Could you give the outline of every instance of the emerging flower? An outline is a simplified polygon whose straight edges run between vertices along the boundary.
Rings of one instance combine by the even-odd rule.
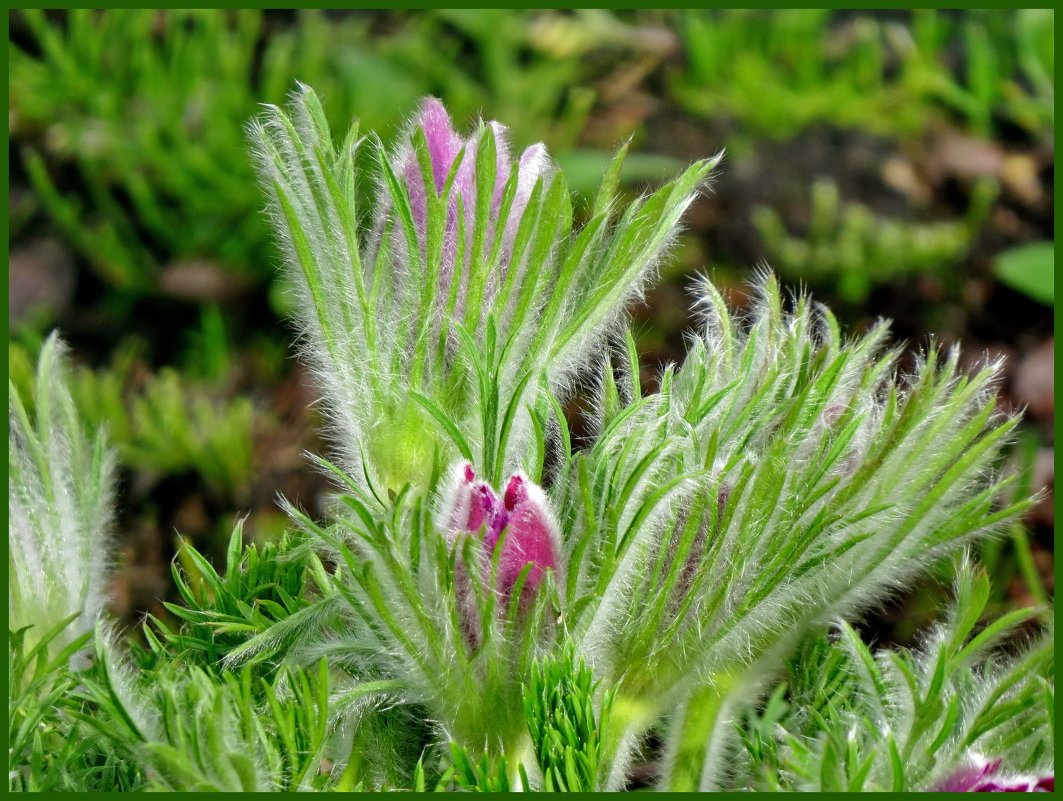
[[[558,526],[549,510],[549,504],[542,490],[521,471],[510,478],[503,499],[501,511],[509,532],[503,543],[499,563],[499,588],[507,598],[525,565],[531,565],[522,594],[522,603],[532,594],[542,581],[546,569],[560,570],[558,550]],[[485,546],[493,551],[503,530],[496,526],[489,537],[485,537]]]
[[[485,555],[484,574],[489,575],[490,562],[500,538],[504,538],[499,552],[496,588],[504,600],[508,600],[525,566],[531,565],[521,592],[521,606],[530,602],[548,570],[560,571],[558,526],[550,510],[549,503],[541,489],[520,472],[511,477],[501,498],[484,481],[477,481],[472,465],[466,463],[458,467],[459,476],[452,489],[445,507],[448,531],[453,541],[463,534],[481,535]]]
[[[463,457],[490,470],[495,480],[527,462],[539,435],[529,409],[545,408],[547,390],[561,399],[571,390],[577,372],[601,353],[601,343],[622,325],[624,307],[643,292],[673,238],[682,213],[697,195],[718,159],[698,161],[674,180],[621,211],[611,203],[625,151],[619,152],[595,201],[595,214],[582,227],[574,224],[572,199],[563,176],[553,167],[541,143],[516,153],[502,124],[484,123],[466,139],[456,132],[443,104],[431,97],[423,101],[393,152],[377,146],[370,155],[378,181],[368,216],[373,223],[363,231],[365,187],[356,125],[338,147],[316,94],[301,85],[288,112],[272,107],[252,128],[259,171],[271,199],[270,210],[298,300],[296,308],[306,350],[336,434],[338,466],[369,494],[426,486],[438,456],[447,461]],[[477,379],[481,369],[496,377],[494,387]]]
[[[978,759],[974,763],[955,771],[935,788],[939,792],[1054,792],[1054,776],[1037,777],[1007,776],[998,775],[1003,759],[993,761]]]
[[[459,240],[459,216],[466,232],[472,232],[476,224],[477,189],[477,152],[484,142],[482,129],[465,140],[455,131],[450,116],[437,98],[427,97],[422,102],[419,113],[415,116],[397,160],[400,176],[407,185],[413,218],[423,253],[427,246],[428,196],[423,174],[413,143],[418,128],[423,131],[431,167],[432,191],[437,198],[444,190],[452,169],[456,169],[447,202],[446,230],[444,234],[440,284],[444,288],[448,287],[455,267]],[[487,123],[493,134],[496,156],[495,171],[485,241],[489,251],[499,225],[503,226],[499,261],[500,272],[505,275],[518,226],[537,180],[547,173],[549,162],[545,147],[541,142],[528,147],[519,158],[515,190],[512,200],[503,208],[505,188],[512,169],[507,128],[497,121]],[[465,266],[474,256],[472,248],[466,246],[461,271],[462,290],[459,300],[465,297]]]

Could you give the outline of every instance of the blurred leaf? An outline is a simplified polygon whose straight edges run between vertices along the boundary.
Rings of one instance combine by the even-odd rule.
[[[574,192],[586,196],[594,192],[616,154],[610,151],[586,150],[575,150],[557,157],[561,169],[564,173],[570,187]],[[681,161],[670,156],[648,153],[635,153],[627,155],[621,173],[621,182],[629,184],[646,181],[663,181],[671,178],[685,166]]]
[[[1037,301],[1050,306],[1054,306],[1054,242],[1038,242],[1014,248],[999,255],[995,265],[995,273],[1001,282]]]

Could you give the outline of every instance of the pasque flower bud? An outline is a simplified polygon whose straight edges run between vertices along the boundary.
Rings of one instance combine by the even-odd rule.
[[[441,285],[448,285],[454,272],[458,238],[459,205],[464,210],[465,230],[473,230],[477,197],[477,150],[483,141],[478,134],[464,140],[455,130],[448,112],[438,98],[426,97],[413,121],[411,132],[419,128],[423,131],[431,165],[432,191],[438,195],[442,192],[456,160],[460,157],[447,207],[447,219],[440,274]],[[506,269],[519,222],[527,205],[536,182],[550,167],[545,146],[539,143],[525,149],[519,159],[514,197],[503,218],[502,199],[512,166],[507,128],[497,122],[489,122],[495,140],[496,162],[488,225],[489,240],[502,225],[502,245],[499,267]],[[400,174],[408,189],[413,217],[423,248],[427,231],[428,207],[428,192],[417,156],[411,145],[407,144],[398,156]],[[465,260],[473,255],[466,251]]]
[[[452,542],[456,542],[464,533],[482,537],[483,575],[489,578],[492,558],[501,538],[495,587],[502,599],[508,600],[525,566],[531,565],[521,593],[521,605],[530,602],[548,570],[560,571],[559,529],[551,511],[549,502],[542,490],[521,471],[511,477],[501,498],[486,482],[478,481],[471,465],[465,462],[456,469],[457,474],[445,501],[443,519]]]
[[[546,568],[558,572],[560,568],[558,548],[559,544],[558,526],[553,518],[548,501],[543,491],[521,471],[510,478],[502,500],[502,515],[509,532],[503,542],[499,560],[498,588],[507,598],[525,565],[531,564],[522,595],[522,602],[541,584]],[[497,524],[485,535],[484,546],[493,551],[503,530]]]

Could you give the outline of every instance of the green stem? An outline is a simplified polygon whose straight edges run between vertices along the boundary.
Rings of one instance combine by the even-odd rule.
[[[1049,605],[1048,596],[1043,586],[1035,563],[1030,545],[1028,532],[1021,519],[1016,519],[1011,525],[1010,530],[1020,574],[1030,593],[1041,606]],[[1032,431],[1025,431],[1017,447],[1020,474],[1014,492],[1014,498],[1019,499],[1030,496],[1032,485],[1032,476],[1039,446],[1037,437]]]
[[[602,753],[598,781],[599,789],[607,791],[621,791],[625,787],[629,760],[639,740],[658,717],[659,711],[657,704],[643,697],[618,693],[614,698],[609,717],[608,730],[604,733]]]
[[[506,770],[510,785],[512,789],[527,792],[533,788],[523,786],[520,774],[520,767],[522,763],[527,774],[531,774],[537,763],[534,748],[529,734],[525,733],[516,742],[504,748],[503,753],[506,757]]]
[[[710,781],[713,766],[718,758],[723,735],[727,728],[727,713],[737,683],[730,674],[718,674],[707,684],[695,690],[686,702],[675,725],[671,771],[666,772],[667,790],[672,792],[714,789],[703,785]]]
[[[1011,535],[1015,550],[1019,571],[1029,591],[1039,605],[1049,606],[1049,600],[1039,575],[1030,545],[1028,531],[1020,520],[1013,523],[1011,527]]]

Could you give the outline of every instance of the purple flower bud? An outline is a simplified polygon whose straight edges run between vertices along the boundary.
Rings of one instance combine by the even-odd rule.
[[[496,512],[501,506],[496,494],[486,483],[476,481],[475,472],[470,464],[459,465],[451,486],[447,492],[443,519],[449,544],[453,548],[461,548],[463,539],[469,536],[478,536],[481,531],[492,526]],[[476,650],[480,643],[480,619],[477,611],[470,577],[465,563],[460,557],[456,560],[454,577],[455,596],[462,635],[472,650]]]
[[[939,792],[1054,792],[1054,776],[1036,777],[1010,776],[999,776],[998,772],[1002,764],[1002,759],[992,761],[979,759],[974,762],[958,769],[952,773],[934,789]]]
[[[479,142],[478,135],[464,139],[454,130],[451,119],[442,103],[435,98],[428,97],[423,100],[407,136],[410,140],[418,127],[424,132],[431,164],[432,191],[438,196],[443,190],[448,176],[463,147],[465,151],[457,170],[448,204],[440,277],[441,286],[447,287],[453,274],[457,250],[459,197],[464,211],[465,231],[472,231],[475,219],[476,187],[476,152]],[[501,271],[505,274],[517,229],[538,178],[548,172],[549,162],[545,147],[540,143],[528,147],[520,157],[514,199],[504,219],[500,219],[502,198],[512,165],[507,128],[497,122],[490,122],[496,144],[496,167],[491,209],[488,219],[488,246],[498,227],[502,224]],[[413,217],[423,250],[426,246],[428,199],[424,178],[413,146],[408,142],[398,154],[398,173],[405,182],[409,192]],[[465,261],[473,257],[466,248]]]
[[[482,568],[485,580],[490,574],[492,555],[502,537],[495,587],[505,603],[508,599],[525,565],[531,565],[521,593],[522,607],[531,601],[547,570],[560,571],[558,526],[550,510],[549,502],[541,489],[520,472],[511,477],[501,499],[486,482],[477,481],[472,465],[462,464],[456,470],[456,478],[447,496],[444,513],[451,544],[457,543],[463,535],[482,536],[484,562]],[[464,616],[470,611],[468,577],[460,565],[456,578],[460,606]],[[474,631],[476,625],[466,627]]]
[[[558,550],[558,527],[551,514],[549,504],[542,490],[519,471],[509,481],[503,499],[504,525],[509,527],[499,557],[498,588],[507,598],[525,565],[532,564],[522,591],[522,603],[526,603],[541,583],[546,569],[560,570]],[[495,526],[485,537],[485,546],[493,551],[504,526]]]
[[[433,188],[437,196],[443,190],[449,171],[463,144],[461,137],[453,130],[450,118],[440,101],[431,97],[423,99],[420,111],[414,122],[414,128],[421,128],[426,138],[432,168]],[[413,217],[423,235],[427,218],[427,198],[421,169],[412,146],[406,144],[400,156],[401,176],[405,181],[409,190]],[[460,184],[455,188],[459,194],[463,188]]]
[[[486,483],[476,481],[475,473],[471,465],[465,464],[462,469],[459,480],[450,494],[448,524],[448,530],[453,537],[460,533],[478,533],[485,524],[491,526],[500,504],[498,497]]]

